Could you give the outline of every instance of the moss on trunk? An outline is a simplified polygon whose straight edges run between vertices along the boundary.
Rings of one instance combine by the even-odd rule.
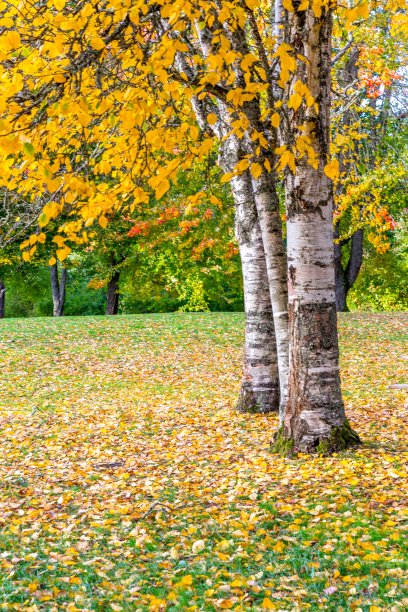
[[[293,439],[287,438],[285,435],[283,427],[280,427],[278,431],[274,435],[273,440],[271,444],[271,452],[284,456],[289,456],[293,454],[294,450],[294,443]]]
[[[358,435],[351,427],[347,419],[346,418],[341,426],[332,428],[329,437],[320,439],[315,451],[321,455],[326,456],[332,453],[347,449],[347,448],[358,445],[361,441]]]
[[[341,426],[336,426],[332,427],[327,437],[317,438],[313,446],[309,446],[307,450],[302,448],[302,452],[316,453],[322,456],[327,456],[335,452],[338,452],[359,445],[361,441],[358,435],[351,427],[347,419],[346,419]],[[296,445],[294,439],[286,435],[283,426],[275,434],[271,446],[271,451],[282,456],[289,456],[295,453],[299,450]]]

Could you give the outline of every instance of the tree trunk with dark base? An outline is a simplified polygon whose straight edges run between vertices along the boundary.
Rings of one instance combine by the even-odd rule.
[[[237,408],[243,412],[264,413],[279,410],[280,391],[277,346],[272,307],[265,248],[257,210],[257,201],[250,173],[246,171],[231,180],[231,188],[235,206],[236,218],[236,234],[241,257],[243,277],[246,322],[243,378]],[[211,109],[205,108],[201,100],[194,98],[193,105],[200,127],[217,136],[222,143],[220,150],[219,164],[225,172],[233,172],[237,163],[248,153],[242,139],[237,137],[231,127],[234,115],[222,99]],[[213,35],[207,28],[201,28],[196,25],[203,54],[206,57],[213,53]],[[192,76],[188,62],[179,54],[178,59],[179,68],[184,74]],[[207,116],[210,110],[219,118],[215,125],[209,126]]]
[[[287,135],[296,136],[301,129],[309,137],[319,162],[317,169],[311,166],[305,157],[298,159],[296,174],[286,173],[288,266],[290,357],[288,400],[282,427],[275,437],[274,450],[285,453],[293,451],[329,453],[343,449],[358,442],[358,436],[351,429],[346,419],[341,392],[338,357],[337,317],[336,313],[332,213],[333,200],[331,180],[325,175],[323,168],[327,162],[329,151],[329,121],[331,13],[323,8],[321,17],[316,17],[312,9],[288,13],[289,43],[296,53],[305,56],[307,61],[298,63],[297,72],[286,95],[291,96],[296,79],[306,83],[318,106],[302,104],[301,108],[291,114]]]
[[[249,172],[233,179],[231,185],[236,207],[236,233],[239,246],[242,265],[246,321],[243,378],[237,408],[241,412],[266,413],[279,410],[279,377],[275,333],[264,249]]]
[[[275,332],[277,357],[279,368],[280,392],[280,419],[282,422],[287,400],[289,361],[288,309],[288,288],[286,252],[283,241],[282,226],[279,209],[279,202],[276,190],[276,178],[274,174],[264,172],[260,177],[252,180],[255,199],[265,255],[271,302],[272,306]]]
[[[5,317],[5,301],[6,289],[3,280],[0,279],[0,319]]]
[[[113,275],[109,281],[108,285],[107,300],[106,311],[106,315],[117,315],[118,311],[119,299],[119,295],[118,291],[119,287],[120,272],[116,270]]]
[[[63,316],[64,312],[66,289],[67,272],[66,268],[61,268],[60,279],[58,273],[58,264],[56,263],[50,266],[51,289],[52,291],[53,305],[53,316]]]

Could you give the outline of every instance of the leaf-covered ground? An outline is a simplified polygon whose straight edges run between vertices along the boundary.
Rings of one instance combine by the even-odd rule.
[[[241,314],[173,314],[108,318],[5,320],[0,325],[1,398],[0,417],[0,608],[16,610],[263,610],[328,610],[399,611],[408,609],[406,540],[404,536],[408,518],[406,474],[408,419],[406,391],[387,389],[391,383],[407,383],[407,314],[349,314],[341,317],[342,376],[349,419],[365,443],[360,449],[326,458],[285,459],[270,454],[269,442],[278,422],[276,416],[240,415],[233,410],[239,386],[242,354],[243,318]]]

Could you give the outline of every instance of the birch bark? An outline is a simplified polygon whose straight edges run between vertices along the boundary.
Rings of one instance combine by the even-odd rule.
[[[274,174],[265,172],[256,179],[252,179],[256,205],[265,256],[276,338],[276,345],[280,385],[280,405],[279,409],[280,421],[282,422],[287,401],[289,364],[288,306],[287,262],[282,233],[282,224],[279,211],[279,205]]]
[[[299,62],[296,74],[286,94],[290,96],[296,79],[306,83],[318,106],[302,107],[291,114],[286,136],[295,139],[300,124],[310,139],[320,162],[316,170],[304,157],[299,159],[295,174],[287,172],[286,181],[288,264],[290,356],[288,399],[283,425],[275,439],[275,449],[286,452],[294,448],[303,452],[317,451],[327,453],[344,448],[359,441],[346,420],[340,384],[335,292],[332,211],[333,202],[331,182],[323,170],[329,154],[330,50],[332,20],[330,11],[322,7],[322,16],[316,17],[312,9],[288,13],[289,43],[296,53],[306,56],[307,62]]]
[[[248,170],[231,179],[231,187],[235,208],[235,231],[241,258],[243,278],[246,324],[245,331],[244,360],[243,377],[237,407],[241,412],[265,413],[279,410],[280,385],[275,330],[265,252],[251,176]],[[241,152],[240,147],[242,143],[233,135],[229,133],[229,119],[227,110],[221,106],[221,122],[226,128],[226,138],[222,144],[219,163],[225,172],[231,172],[240,159]]]
[[[265,133],[265,128],[261,120],[261,112],[260,99],[256,97],[241,106],[248,122],[248,128],[240,143],[242,154],[251,158],[259,164],[262,169],[261,174],[256,177],[252,174],[252,185],[265,256],[273,315],[275,331],[280,384],[280,420],[282,421],[287,399],[289,360],[287,270],[286,253],[283,241],[282,230],[282,223],[279,210],[279,202],[276,189],[276,176],[273,170],[276,160],[273,150],[275,146],[275,133],[268,134],[271,152],[259,146],[252,136],[258,133]],[[230,41],[234,50],[244,56],[249,52],[244,30],[238,29],[230,32],[224,23]],[[234,67],[237,87],[245,88],[245,76],[238,61]],[[269,104],[273,104],[274,97],[272,81],[267,93]],[[258,33],[254,24],[252,33],[255,37]],[[270,172],[266,170],[265,161],[269,164]],[[273,77],[265,63],[266,72]],[[277,27],[280,37],[281,33],[280,23]],[[262,59],[264,54],[260,53]]]
[[[247,171],[231,180],[231,187],[235,208],[235,230],[240,252],[242,267],[246,323],[245,334],[243,379],[237,406],[238,410],[245,412],[259,412],[263,413],[279,410],[280,384],[280,365],[278,366],[278,356],[268,270],[263,239],[257,209],[257,201],[264,196],[263,191],[252,184],[251,174]],[[242,150],[243,143],[231,131],[231,123],[233,119],[223,99],[218,101],[218,105],[210,109],[203,108],[203,102],[193,97],[193,107],[200,127],[215,134],[222,142],[219,164],[225,172],[232,172],[242,156],[247,152]],[[208,56],[211,52],[211,37],[206,29],[197,29],[203,55]],[[211,127],[207,125],[206,114],[211,111],[218,116],[217,124]],[[178,56],[177,61],[185,74],[188,74],[188,66],[182,57]]]
[[[275,332],[264,248],[249,172],[232,179],[231,186],[236,208],[236,234],[239,246],[242,265],[246,322],[243,378],[237,407],[239,411],[265,413],[278,410],[280,394]]]

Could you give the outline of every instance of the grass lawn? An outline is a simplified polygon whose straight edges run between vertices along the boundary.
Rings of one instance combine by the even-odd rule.
[[[392,383],[406,383],[408,314],[348,314],[340,317],[343,389],[349,419],[364,441],[362,448],[327,458],[315,457],[281,458],[270,454],[269,445],[278,417],[243,415],[233,411],[240,383],[244,315],[212,313],[52,319],[4,320],[0,324],[0,610],[263,610],[403,611],[408,609],[406,544],[407,510],[408,405],[406,391],[387,388]]]

